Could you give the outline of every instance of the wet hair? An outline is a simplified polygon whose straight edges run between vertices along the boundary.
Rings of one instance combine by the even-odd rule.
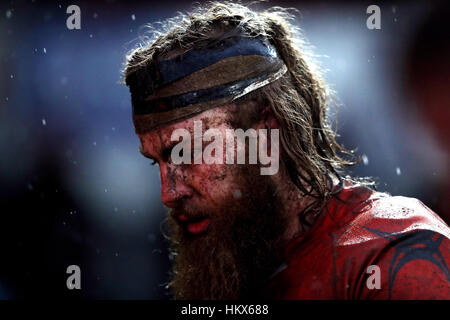
[[[298,28],[292,23],[296,10],[274,7],[264,10],[256,10],[240,3],[224,2],[209,2],[197,7],[189,14],[180,13],[175,17],[167,20],[158,26],[150,25],[150,33],[146,33],[140,46],[129,53],[124,70],[125,83],[130,75],[147,65],[158,56],[175,52],[183,52],[193,48],[199,48],[213,42],[230,36],[257,37],[263,36],[269,40],[285,63],[288,71],[283,77],[271,84],[254,91],[240,98],[237,103],[242,111],[234,118],[242,123],[246,119],[258,118],[258,113],[262,107],[270,107],[280,126],[280,136],[283,153],[282,158],[292,181],[303,194],[312,196],[317,199],[309,212],[319,212],[336,189],[330,181],[332,176],[337,177],[342,181],[343,168],[357,163],[351,151],[346,149],[336,141],[337,134],[332,128],[328,115],[330,107],[335,105],[332,92],[323,80],[322,73],[316,64],[310,47]],[[248,105],[258,106],[245,108]]]

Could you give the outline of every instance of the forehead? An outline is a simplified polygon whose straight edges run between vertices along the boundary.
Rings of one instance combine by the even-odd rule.
[[[228,126],[230,111],[236,107],[235,105],[230,105],[228,106],[220,107],[207,110],[190,118],[152,130],[146,133],[138,135],[141,143],[141,149],[145,150],[150,147],[153,148],[158,148],[163,146],[170,142],[173,131],[182,128],[188,130],[192,134],[194,130],[194,121],[201,121],[203,131],[212,128]]]

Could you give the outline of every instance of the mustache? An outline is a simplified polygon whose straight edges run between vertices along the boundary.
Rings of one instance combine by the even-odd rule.
[[[190,220],[194,219],[207,218],[211,216],[212,215],[200,209],[189,207],[176,207],[178,208],[173,208],[169,210],[169,214],[170,218],[177,221],[184,220]]]

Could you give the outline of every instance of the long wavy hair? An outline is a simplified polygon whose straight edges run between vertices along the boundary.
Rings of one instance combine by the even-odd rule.
[[[176,17],[155,24],[147,25],[139,46],[128,54],[123,72],[125,83],[130,75],[141,68],[146,66],[159,55],[175,52],[183,52],[193,48],[200,48],[211,42],[231,36],[256,37],[262,36],[268,39],[275,48],[289,70],[282,78],[239,99],[236,103],[244,105],[256,100],[258,106],[269,106],[280,125],[281,144],[285,154],[282,158],[292,181],[303,194],[312,196],[317,200],[300,218],[304,220],[307,214],[320,211],[336,189],[330,181],[332,176],[337,177],[342,181],[344,167],[352,165],[358,162],[353,155],[353,151],[346,149],[336,141],[336,132],[332,129],[331,122],[328,117],[330,107],[335,106],[333,93],[323,80],[321,70],[314,61],[311,47],[304,38],[300,29],[293,24],[297,10],[275,7],[264,10],[254,10],[244,4],[227,2],[211,2],[195,7],[190,14],[179,13]],[[246,112],[252,112],[251,108],[237,108]],[[241,114],[238,119],[247,118]]]

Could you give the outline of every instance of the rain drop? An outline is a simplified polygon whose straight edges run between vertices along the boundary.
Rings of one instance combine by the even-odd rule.
[[[363,154],[362,157],[363,164],[366,166],[369,164],[369,160],[366,154]]]

